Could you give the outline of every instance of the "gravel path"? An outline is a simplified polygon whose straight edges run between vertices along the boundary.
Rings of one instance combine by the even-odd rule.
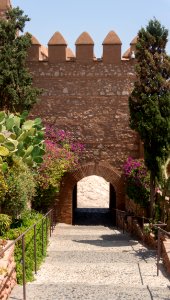
[[[160,276],[156,277],[156,253],[144,247],[137,241],[127,234],[123,234],[118,230],[102,226],[73,226],[62,224],[58,224],[52,236],[48,250],[48,256],[38,273],[35,281],[27,285],[27,300],[70,300],[74,299],[89,300],[148,300],[170,300],[170,283],[162,266]],[[22,287],[17,286],[14,290],[10,299],[17,300],[22,299]]]

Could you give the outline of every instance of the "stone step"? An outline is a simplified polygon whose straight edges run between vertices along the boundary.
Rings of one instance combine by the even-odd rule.
[[[82,300],[142,300],[170,300],[170,289],[166,288],[142,286],[136,286],[132,288],[131,286],[122,286],[110,285],[96,285],[74,284],[64,284],[59,283],[53,284],[44,284],[27,285],[27,291],[26,289],[27,296],[27,300]],[[22,300],[22,287],[18,286],[12,294],[10,300]]]
[[[161,264],[160,276],[157,278],[156,257],[156,251],[151,251],[134,239],[128,234],[122,234],[122,232],[112,227],[100,226],[73,226],[62,224],[58,224],[51,238],[48,249],[48,255],[44,263],[36,276],[36,280],[27,285],[27,300],[68,300],[76,299],[87,300],[156,300],[170,300],[169,280],[162,265]],[[22,288],[18,287],[14,289],[11,299],[16,300],[22,299]]]
[[[130,251],[123,250],[119,252],[114,252],[114,256],[112,252],[107,252],[107,250],[103,252],[97,251],[78,251],[76,255],[75,256],[75,251],[51,251],[48,253],[53,261],[59,263],[61,262],[70,264],[71,263],[99,263],[103,262],[112,263],[123,262],[134,263],[142,262],[146,263],[146,259],[148,263],[156,263],[155,252],[154,250],[153,254],[149,251],[143,252],[143,251],[136,253],[133,252],[135,251],[128,252]],[[48,262],[48,257],[47,260]]]
[[[43,267],[38,272],[37,279],[36,283],[46,283],[47,281],[52,284],[55,283],[63,283],[92,284],[114,284],[122,286],[125,285],[134,286],[138,286],[143,284],[153,286],[168,286],[169,281],[162,267],[161,270],[160,275],[161,276],[157,277],[157,273],[156,264],[148,263],[144,262],[136,263],[119,262],[113,263],[102,262],[98,263],[83,263],[75,262],[69,263],[55,260],[51,259],[49,260],[47,259]],[[49,278],[49,273],[51,274]]]

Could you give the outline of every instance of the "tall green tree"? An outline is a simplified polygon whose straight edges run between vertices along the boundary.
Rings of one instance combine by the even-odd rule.
[[[20,31],[22,34],[24,29],[25,23],[30,20],[27,15],[23,15],[23,11],[18,8],[14,8],[7,11],[6,15],[6,19],[0,20],[0,110],[9,110],[15,112],[20,112],[25,109],[29,110],[36,101],[37,97],[40,93],[38,89],[34,88],[32,85],[32,78],[26,66],[26,62],[27,52],[31,44],[31,35],[29,34],[19,35]]]
[[[143,27],[139,32],[136,48],[136,58],[137,62],[135,67],[136,73],[136,79],[133,90],[129,98],[130,118],[130,127],[139,133],[139,135],[144,144],[144,157],[145,163],[150,173],[150,213],[152,218],[154,214],[154,203],[155,185],[156,179],[160,180],[161,174],[161,165],[164,164],[169,154],[170,144],[170,57],[167,55],[165,50],[168,38],[168,30],[163,27],[158,20],[154,19],[149,21],[148,25],[145,30]]]

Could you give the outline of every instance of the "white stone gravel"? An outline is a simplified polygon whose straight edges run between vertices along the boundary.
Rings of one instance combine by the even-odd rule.
[[[71,226],[62,224],[58,224],[52,237],[48,249],[48,255],[44,263],[38,273],[35,281],[27,285],[27,300],[66,300],[78,299],[87,300],[116,300],[120,299],[131,300],[137,300],[143,298],[143,300],[170,300],[170,282],[162,265],[161,267],[160,276],[156,277],[156,252],[149,250],[127,234],[123,234],[119,231],[115,229],[102,226]],[[18,300],[22,298],[22,289],[19,285],[14,290],[10,299]]]

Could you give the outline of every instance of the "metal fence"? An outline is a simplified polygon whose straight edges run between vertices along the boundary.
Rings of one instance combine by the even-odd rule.
[[[127,219],[130,215],[132,224],[131,225],[131,233],[133,233],[133,219],[137,219],[143,234],[144,237],[144,226],[145,222],[150,223],[151,220],[150,219],[143,216],[136,216],[135,214],[125,211],[117,209],[113,209],[116,213],[116,226],[118,229],[119,225],[120,224],[121,224],[121,226],[123,234],[124,234],[125,230],[125,224],[127,221]],[[162,228],[167,226],[167,224],[160,222],[156,223],[158,224],[152,224],[151,222],[151,228],[157,229],[158,230],[157,247],[157,276],[159,276],[160,265],[160,261],[162,254],[162,243],[163,237],[167,236],[168,237],[170,238],[170,232],[167,231]]]
[[[50,238],[54,229],[53,214],[53,210],[51,209],[50,211],[45,214],[42,218],[31,226],[23,233],[16,239],[7,246],[2,250],[0,252],[0,256],[1,258],[6,251],[20,240],[21,240],[22,252],[22,271],[23,291],[23,299],[26,300],[26,273],[25,254],[25,237],[28,232],[32,229],[34,230],[34,240],[33,238],[34,246],[34,269],[35,275],[37,272],[37,243],[36,238],[37,230],[37,226],[41,221],[42,232],[42,236],[41,234],[42,240],[42,255],[44,255],[44,239],[45,241],[44,232],[44,227],[45,225],[46,239],[46,244],[48,241],[48,237],[50,234]],[[49,225],[48,227],[48,223],[49,221]],[[48,228],[49,226],[49,230]]]

